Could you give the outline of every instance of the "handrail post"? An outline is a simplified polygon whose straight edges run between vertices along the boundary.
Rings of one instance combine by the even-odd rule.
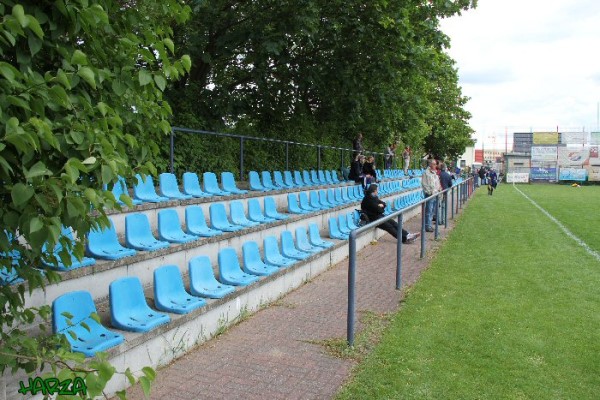
[[[444,226],[447,230],[448,224],[448,191],[445,191],[444,194],[444,198],[443,202],[444,206]]]
[[[354,343],[354,330],[355,302],[355,284],[356,276],[355,272],[356,268],[356,235],[352,231],[349,238],[349,258],[348,281],[348,304],[347,327],[347,338],[348,344],[351,348]]]
[[[344,160],[344,150],[342,149],[340,149],[340,174],[341,172],[343,176]]]
[[[422,259],[425,255],[425,223],[426,219],[425,217],[426,211],[426,207],[427,201],[423,202],[421,206],[422,208],[422,215],[421,236],[421,241],[420,258]]]
[[[454,218],[454,193],[455,187],[453,186],[452,188],[450,198],[451,196],[451,216],[453,220]]]
[[[319,144],[317,147],[317,170],[321,170],[321,147]]]
[[[401,213],[398,217],[398,225],[397,238],[398,236],[397,245],[397,257],[396,280],[396,288],[397,290],[401,289],[401,281],[402,259],[402,241],[403,219],[403,214]]]
[[[242,136],[240,139],[240,180],[244,180],[244,139]]]
[[[439,195],[440,194],[436,195],[434,206],[435,206],[435,217],[436,215],[435,227],[434,238],[437,240],[439,237],[439,222],[440,218],[439,205]]]
[[[289,171],[289,142],[286,142],[285,145],[285,159],[286,157],[285,165],[285,169]]]
[[[170,143],[170,173],[174,173],[174,127],[171,128]]]

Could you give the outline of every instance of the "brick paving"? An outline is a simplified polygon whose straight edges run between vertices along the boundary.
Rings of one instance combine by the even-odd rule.
[[[306,284],[219,336],[205,343],[169,365],[159,370],[151,392],[151,399],[330,399],[350,376],[355,364],[353,360],[337,358],[325,352],[323,347],[313,341],[346,337],[347,283],[347,258]],[[357,254],[356,309],[358,313],[369,310],[378,313],[390,312],[397,309],[404,292],[395,290],[396,240],[386,233],[375,245],[369,245]],[[432,253],[443,241],[432,241],[433,233],[427,233],[427,255],[419,260],[420,241],[403,246],[403,287],[412,285],[427,266]],[[128,399],[144,399],[143,394],[139,386],[128,390]],[[420,226],[420,215],[404,224],[410,231],[417,231]],[[440,228],[441,239],[453,228],[450,220],[447,229]],[[357,330],[361,328],[357,320]]]

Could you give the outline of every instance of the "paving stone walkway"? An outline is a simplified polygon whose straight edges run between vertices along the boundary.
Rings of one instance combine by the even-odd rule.
[[[347,287],[347,273],[348,263],[346,259],[306,284],[217,337],[205,343],[169,365],[159,370],[151,392],[151,399],[330,399],[350,376],[355,364],[353,360],[337,358],[327,353],[316,341],[346,337]],[[357,256],[358,263],[356,297],[357,314],[368,310],[378,313],[392,312],[398,308],[403,292],[395,290],[396,240],[386,233],[376,244],[367,246]],[[412,285],[429,263],[431,255],[451,229],[454,221],[450,221],[447,229],[440,227],[440,240],[434,242],[432,233],[427,233],[427,255],[420,260],[420,241],[403,246],[403,287]],[[145,399],[139,386],[128,389],[128,399]],[[409,231],[418,231],[420,227],[420,215],[405,223]],[[357,322],[357,330],[362,328]]]

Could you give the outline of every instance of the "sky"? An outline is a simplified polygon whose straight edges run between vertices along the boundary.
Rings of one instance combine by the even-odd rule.
[[[469,125],[476,131],[474,136],[477,140],[476,148],[504,148],[506,141],[511,148],[513,132],[541,132],[558,131],[598,131],[598,105],[600,101],[600,0],[479,0],[477,8],[465,12],[461,15],[442,20],[441,29],[451,38],[450,56],[456,61],[463,94],[471,99],[465,108],[473,114]]]

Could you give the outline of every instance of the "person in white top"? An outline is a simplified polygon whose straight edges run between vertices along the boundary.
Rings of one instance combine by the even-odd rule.
[[[435,196],[442,191],[440,180],[437,174],[437,161],[431,158],[428,162],[428,167],[422,177],[422,186],[425,196],[431,198],[426,202],[425,213],[425,230],[428,232],[433,232],[432,221],[433,217],[433,213],[436,208],[437,199]]]

